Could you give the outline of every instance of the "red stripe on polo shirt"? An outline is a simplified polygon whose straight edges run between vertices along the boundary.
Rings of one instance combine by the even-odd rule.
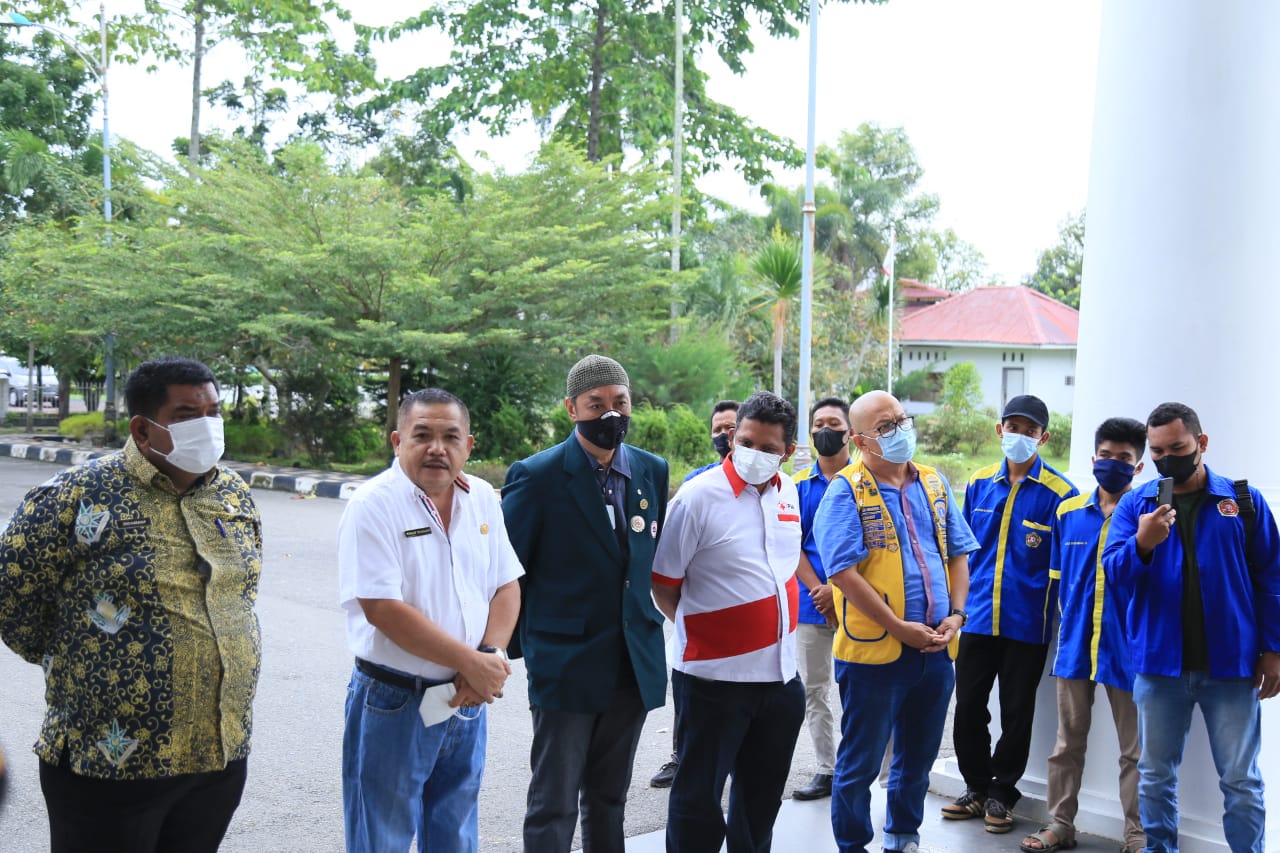
[[[800,523],[801,519],[798,514],[780,514],[777,516],[779,521]]]
[[[793,574],[786,585],[788,599],[790,632],[795,632],[798,620],[798,606],[799,600],[798,585],[799,587],[797,576]]]
[[[755,601],[703,613],[686,614],[684,618],[685,642],[684,661],[713,660],[741,655],[774,645],[779,639],[779,616],[776,596],[769,596]],[[798,609],[798,593],[793,597],[796,603],[793,609]]]
[[[654,572],[651,575],[652,581],[662,586],[677,587],[682,585],[684,579],[668,577]]]

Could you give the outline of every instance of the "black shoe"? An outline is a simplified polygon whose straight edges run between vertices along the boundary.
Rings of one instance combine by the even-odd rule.
[[[807,785],[793,791],[792,799],[806,801],[827,798],[832,795],[832,785],[833,779],[832,775],[819,773],[814,775]]]
[[[650,779],[650,786],[656,788],[667,788],[671,787],[679,765],[677,761],[672,760],[664,764],[656,774]]]

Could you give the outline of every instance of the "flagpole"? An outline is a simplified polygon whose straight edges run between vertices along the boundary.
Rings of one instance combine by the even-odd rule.
[[[887,390],[891,395],[893,391],[893,374],[894,370],[893,359],[895,283],[896,225],[892,225],[891,229],[887,262],[888,288],[888,347],[887,370]]]
[[[819,0],[809,0],[809,53],[806,157],[805,164],[805,191],[801,240],[802,246],[802,282],[800,332],[800,354],[798,398],[798,426],[796,466],[807,464],[810,460],[811,429],[809,420],[811,372],[812,305],[816,214],[815,194],[816,89]]]

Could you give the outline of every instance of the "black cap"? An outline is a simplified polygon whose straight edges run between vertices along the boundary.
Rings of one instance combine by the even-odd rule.
[[[1040,399],[1032,395],[1019,395],[1009,400],[1005,406],[1001,417],[1002,421],[1014,416],[1020,416],[1030,420],[1038,425],[1043,429],[1047,429],[1049,424],[1049,414],[1046,404]]]

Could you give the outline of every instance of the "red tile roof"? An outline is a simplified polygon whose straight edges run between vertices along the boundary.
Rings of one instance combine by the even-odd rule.
[[[899,336],[900,344],[929,343],[1007,344],[1025,346],[1076,346],[1078,331],[1078,311],[1026,286],[999,286],[977,288],[913,312],[903,319]]]
[[[934,303],[953,296],[953,292],[930,286],[916,280],[907,278],[897,278],[897,291],[903,300],[909,303],[916,302]]]

